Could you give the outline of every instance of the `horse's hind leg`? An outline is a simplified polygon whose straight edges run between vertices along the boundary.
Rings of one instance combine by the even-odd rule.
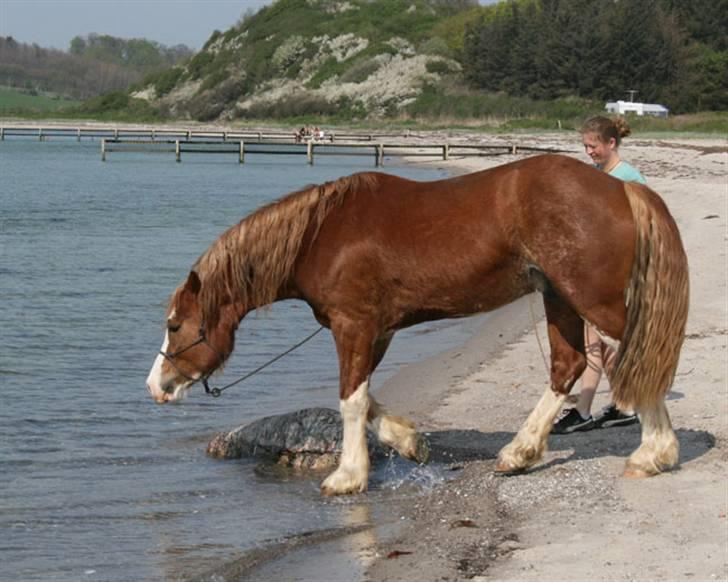
[[[429,457],[429,447],[426,440],[417,432],[414,424],[406,418],[390,415],[370,394],[369,399],[368,421],[382,443],[394,449],[403,457],[421,463],[426,463]],[[374,357],[371,370],[371,374],[384,356],[394,334],[389,334],[378,339],[374,347]]]
[[[676,465],[679,457],[679,445],[671,424],[664,400],[659,400],[655,406],[650,408],[643,408],[638,410],[642,427],[642,441],[640,447],[632,453],[627,462],[624,473],[625,477],[648,477],[659,473]]]
[[[544,294],[544,303],[547,319],[549,340],[551,348],[551,386],[544,394],[514,439],[500,451],[496,467],[496,471],[507,472],[526,469],[534,465],[543,456],[554,419],[560,410],[569,392],[585,368],[583,321],[576,312],[551,290],[546,290]]]

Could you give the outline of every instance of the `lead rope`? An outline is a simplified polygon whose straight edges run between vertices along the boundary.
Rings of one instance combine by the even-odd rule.
[[[206,392],[216,398],[220,396],[225,390],[240,383],[257,374],[266,368],[297,349],[312,339],[324,329],[322,326],[305,338],[284,352],[262,365],[238,379],[220,388],[216,387],[209,387],[207,377],[202,380]]]
[[[536,319],[533,306],[533,292],[529,296],[529,308],[534,331],[539,348],[546,371],[547,376],[550,376],[550,371],[542,344],[540,338],[540,336],[538,332]]]

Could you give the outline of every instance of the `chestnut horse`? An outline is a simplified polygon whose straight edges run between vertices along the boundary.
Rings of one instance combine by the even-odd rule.
[[[255,212],[222,234],[196,262],[187,279],[170,298],[165,341],[146,382],[156,403],[178,401],[195,381],[206,380],[232,353],[236,328],[249,311],[292,297],[307,302],[317,320],[333,333],[340,365],[340,406],[345,430],[339,467],[321,484],[324,494],[358,493],[367,489],[369,462],[364,433],[368,421],[381,441],[408,458],[424,462],[428,448],[409,420],[389,415],[368,393],[369,379],[397,330],[422,322],[490,311],[538,289],[543,295],[551,353],[550,386],[513,440],[499,452],[497,471],[523,470],[535,464],[543,454],[554,419],[585,366],[583,331],[585,321],[619,352],[610,380],[618,407],[633,407],[642,417],[642,443],[627,461],[626,475],[651,476],[677,464],[679,447],[663,400],[675,374],[687,317],[688,295],[687,260],[675,222],[660,197],[644,185],[625,183],[572,158],[547,154],[484,171],[432,182],[418,182],[380,173],[362,173],[293,193]]]

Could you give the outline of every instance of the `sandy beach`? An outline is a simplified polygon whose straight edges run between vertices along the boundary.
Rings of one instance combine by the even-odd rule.
[[[538,465],[524,474],[503,477],[494,473],[495,457],[500,447],[510,440],[549,383],[543,356],[549,354],[540,296],[527,297],[497,313],[467,345],[400,372],[378,394],[392,410],[410,416],[432,439],[435,451],[448,451],[460,468],[457,478],[401,507],[401,524],[394,535],[379,540],[370,552],[375,557],[364,578],[368,580],[728,580],[728,476],[726,461],[728,423],[726,245],[728,206],[728,152],[726,140],[626,139],[621,149],[622,157],[645,173],[651,187],[663,196],[679,225],[690,263],[691,302],[687,333],[675,382],[668,398],[668,409],[681,446],[679,468],[651,479],[631,480],[620,477],[625,459],[640,441],[639,425],[549,437],[549,451]],[[473,171],[516,159],[512,157],[453,160],[446,164],[456,172]],[[523,141],[572,150],[574,156],[585,161],[575,134],[571,142],[562,136],[539,136]],[[595,410],[609,402],[608,383],[603,379],[597,394]]]

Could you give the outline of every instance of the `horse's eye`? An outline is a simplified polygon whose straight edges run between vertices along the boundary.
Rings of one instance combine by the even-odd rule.
[[[181,328],[181,324],[179,323],[168,323],[167,328],[168,332],[173,333],[177,332]]]

